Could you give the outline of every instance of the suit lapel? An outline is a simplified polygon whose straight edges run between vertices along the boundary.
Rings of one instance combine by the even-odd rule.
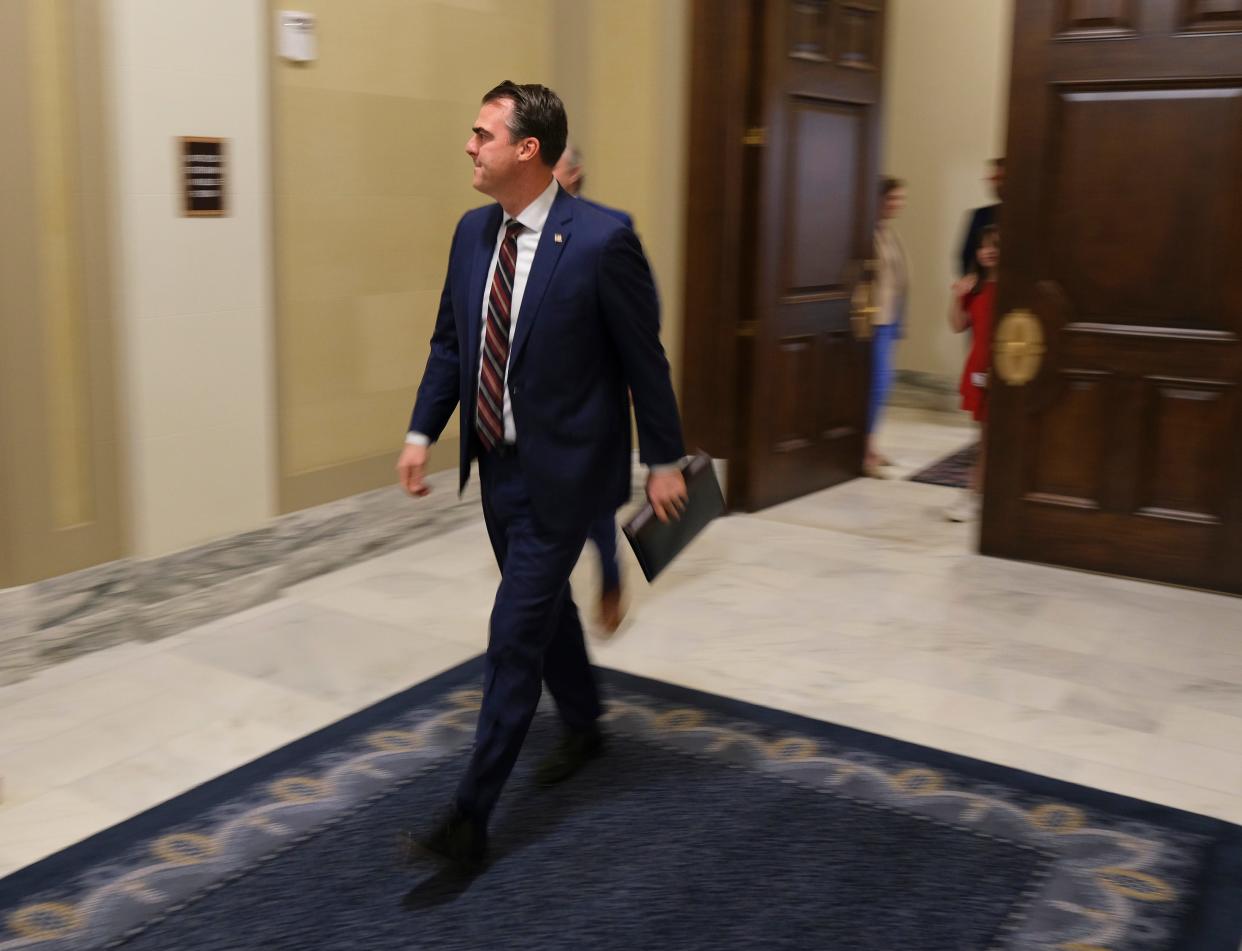
[[[477,376],[480,357],[479,351],[482,333],[482,309],[488,270],[494,251],[502,215],[501,207],[497,204],[493,206],[487,217],[480,236],[474,247],[468,289],[466,323],[468,362],[462,369],[464,378],[475,381],[467,387],[470,394],[469,419],[473,421],[474,401],[477,397]]]
[[[557,194],[544,226],[524,292],[511,351],[511,365],[516,363],[529,336],[538,313],[542,299],[562,253],[570,238],[573,206],[575,199],[562,189],[558,188]]]

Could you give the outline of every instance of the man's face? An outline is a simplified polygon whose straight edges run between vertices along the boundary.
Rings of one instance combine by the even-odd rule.
[[[494,197],[512,180],[520,165],[521,157],[530,147],[529,140],[513,141],[507,124],[512,115],[513,103],[507,99],[498,99],[482,105],[465,150],[474,164],[472,187],[485,194]]]
[[[991,185],[993,193],[998,200],[1002,200],[1005,174],[1004,165],[992,164],[988,178]]]
[[[582,166],[573,163],[569,149],[566,150],[553,170],[553,174],[561,186],[572,195],[578,196],[581,187],[582,177]]]

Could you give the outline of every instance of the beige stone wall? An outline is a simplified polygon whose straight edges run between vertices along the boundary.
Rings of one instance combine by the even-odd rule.
[[[584,152],[587,177],[583,195],[631,213],[656,276],[663,307],[663,339],[673,367],[675,384],[679,379],[681,339],[690,43],[689,0],[631,0],[621,4],[604,0],[558,0],[557,82],[570,114],[571,136]]]
[[[121,363],[132,555],[157,555],[256,527],[275,513],[274,395],[272,342],[267,19],[263,4],[249,0],[107,0],[107,45],[116,147],[116,205]],[[228,215],[220,218],[184,218],[177,138],[184,135],[226,138]]]
[[[120,512],[111,269],[109,180],[110,160],[99,3],[95,0],[5,0],[0,5],[0,141],[0,435],[0,589],[114,558],[122,551],[122,521]]]
[[[428,349],[454,225],[463,212],[487,201],[472,189],[464,148],[482,93],[505,77],[519,81],[546,80],[552,74],[553,24],[550,4],[541,0],[430,2],[375,0],[308,0],[297,7],[318,16],[319,59],[303,66],[277,61],[273,67],[274,169],[281,503],[285,511],[388,484]],[[453,421],[432,457],[438,469],[454,464],[457,427]]]

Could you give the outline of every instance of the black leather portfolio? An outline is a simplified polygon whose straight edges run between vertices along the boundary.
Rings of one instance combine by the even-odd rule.
[[[710,456],[699,451],[681,466],[686,483],[688,500],[685,510],[679,519],[664,524],[657,519],[650,503],[646,504],[621,528],[633,549],[646,578],[651,582],[715,518],[724,512],[724,501]]]

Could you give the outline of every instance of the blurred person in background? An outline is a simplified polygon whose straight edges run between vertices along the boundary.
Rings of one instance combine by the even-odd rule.
[[[866,451],[864,461],[864,474],[878,478],[887,478],[891,476],[893,462],[879,451],[876,444],[875,432],[893,382],[893,356],[897,340],[903,336],[903,324],[909,291],[909,269],[906,254],[892,223],[906,205],[906,187],[900,179],[885,176],[880,182],[878,222],[874,237],[875,275],[875,311],[872,317],[872,369],[868,408]]]
[[[678,464],[685,452],[668,363],[659,336],[659,306],[649,265],[634,231],[562,190],[551,173],[567,141],[567,121],[562,100],[546,86],[504,82],[486,94],[466,145],[476,189],[495,201],[462,216],[454,235],[429,355],[397,467],[400,483],[412,497],[425,496],[429,450],[460,405],[462,428],[459,450],[459,488],[478,459],[484,520],[501,575],[491,615],[480,711],[469,764],[444,815],[415,844],[460,872],[475,873],[485,865],[489,819],[523,746],[546,680],[564,725],[562,740],[536,767],[536,781],[544,786],[566,780],[602,752],[601,700],[569,582],[591,524],[629,499],[631,478],[629,394],[633,397],[642,462],[648,466],[647,495],[659,520],[679,517],[688,496]]]
[[[568,143],[564,153],[554,169],[554,175],[565,190],[580,200],[613,217],[632,230],[635,228],[632,217],[624,211],[610,207],[586,198],[582,193],[585,176],[582,153],[573,143]]]
[[[622,594],[622,582],[617,556],[615,513],[601,516],[591,525],[588,536],[598,552],[601,570],[601,590],[597,620],[603,630],[609,634],[617,631],[624,617],[624,604]],[[585,177],[581,153],[573,143],[567,143],[565,150],[553,170],[554,177],[567,192],[581,201],[614,218],[633,231],[633,218],[625,212],[592,201],[582,196],[581,191]]]
[[[949,318],[951,328],[958,333],[972,331],[971,347],[964,366],[959,389],[962,397],[962,406],[979,425],[980,434],[977,459],[971,471],[970,486],[946,512],[948,520],[959,522],[970,521],[978,517],[983,486],[986,443],[987,400],[991,369],[991,343],[1000,245],[998,229],[993,226],[982,229],[974,267],[971,272],[953,284],[953,301]]]
[[[976,263],[976,256],[984,229],[998,226],[998,218],[1003,196],[1005,173],[1005,158],[995,158],[990,161],[986,178],[996,199],[995,203],[975,209],[971,214],[961,248],[958,275],[966,276],[974,270]]]

